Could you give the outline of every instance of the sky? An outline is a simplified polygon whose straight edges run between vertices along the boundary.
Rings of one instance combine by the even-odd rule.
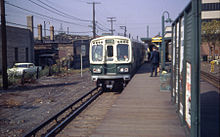
[[[114,34],[117,35],[125,31],[119,27],[122,26],[127,26],[127,35],[130,33],[133,38],[142,38],[147,36],[147,26],[149,26],[149,36],[152,37],[156,36],[161,30],[161,17],[164,11],[168,11],[171,19],[175,20],[181,11],[186,7],[190,0],[97,0],[93,1],[89,0],[6,0],[6,17],[7,25],[16,25],[22,27],[26,27],[26,16],[30,15],[34,15],[34,27],[37,27],[38,24],[42,24],[42,27],[45,20],[46,23],[47,35],[49,35],[49,26],[52,25],[55,27],[55,34],[61,31],[67,31],[68,26],[70,34],[84,35],[88,35],[92,36],[92,4],[87,4],[90,2],[99,2],[95,6],[97,26],[97,34],[100,35],[103,33],[108,33],[111,26],[109,21],[107,21],[107,17],[115,17],[116,21],[112,24],[115,30]],[[37,31],[35,28],[34,33],[35,37],[37,37]],[[169,17],[165,14],[165,19]],[[167,23],[166,26],[168,26],[171,24]]]

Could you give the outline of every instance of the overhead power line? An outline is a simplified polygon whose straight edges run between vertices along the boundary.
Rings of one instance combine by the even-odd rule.
[[[29,26],[22,24],[16,23],[7,21],[6,23],[9,24],[18,26],[27,28]],[[68,32],[71,33],[90,33],[93,31],[84,31],[82,32]],[[60,32],[60,30],[54,30],[54,32]],[[35,29],[39,29],[37,27],[33,27]],[[46,29],[44,30],[50,31],[50,29]]]
[[[21,10],[23,10],[27,12],[32,13],[36,15],[40,16],[54,20],[61,22],[65,22],[64,23],[76,25],[84,27],[88,27],[88,26],[80,24],[78,24],[76,23],[63,20],[48,16],[37,12],[26,9],[15,5],[8,2],[6,2],[6,4],[12,6]]]
[[[108,30],[110,28],[105,27],[105,26],[98,22],[95,22],[98,24],[103,27],[103,28]]]
[[[102,28],[97,24],[96,23],[97,28],[102,31],[108,32],[110,31]]]
[[[91,22],[91,20],[87,20],[76,17],[68,14],[59,10],[58,9],[51,6],[46,3],[41,1],[42,0],[36,0],[38,1],[42,4],[52,9],[57,12],[57,13],[63,15],[61,16],[65,16],[69,18],[81,21],[87,22]],[[28,1],[32,1],[32,2],[34,1],[30,0]],[[53,11],[52,10],[52,12],[53,12]]]

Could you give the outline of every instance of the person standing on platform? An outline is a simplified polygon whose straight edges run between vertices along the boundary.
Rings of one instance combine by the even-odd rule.
[[[160,58],[159,53],[157,50],[158,48],[157,47],[153,47],[153,52],[152,50],[150,58],[151,64],[151,73],[150,77],[154,76],[153,75],[154,70],[155,72],[155,76],[157,76],[157,69],[159,66],[159,62]]]

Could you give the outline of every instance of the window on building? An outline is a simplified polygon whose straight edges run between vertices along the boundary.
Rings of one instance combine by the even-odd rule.
[[[26,62],[29,62],[29,52],[28,48],[25,49],[26,53]]]
[[[220,3],[206,3],[202,4],[202,11],[211,11],[220,10]]]
[[[18,48],[14,48],[14,52],[15,62],[18,62]]]

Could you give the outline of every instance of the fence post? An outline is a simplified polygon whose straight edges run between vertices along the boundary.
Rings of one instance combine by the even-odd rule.
[[[49,64],[49,72],[48,76],[52,76],[51,64],[50,66]]]
[[[39,76],[39,67],[37,67],[37,73],[36,77],[38,80]]]
[[[23,72],[21,79],[21,84],[24,85],[25,81],[25,73],[26,73],[24,69]]]

